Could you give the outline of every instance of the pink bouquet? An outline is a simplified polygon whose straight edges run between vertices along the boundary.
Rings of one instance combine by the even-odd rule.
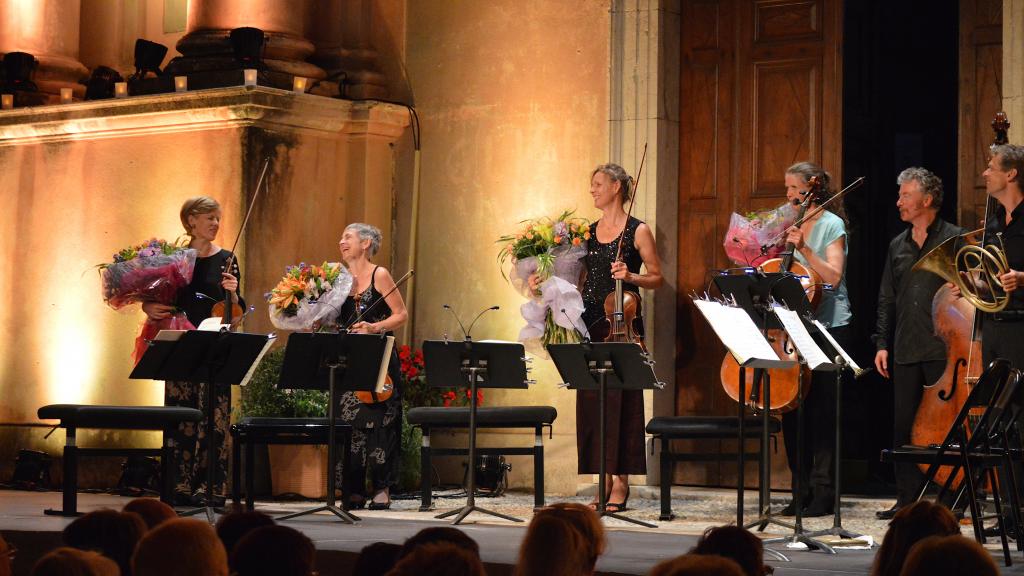
[[[123,249],[113,256],[113,263],[105,263],[97,266],[100,274],[104,301],[113,309],[120,310],[134,303],[154,302],[171,306],[175,301],[179,290],[191,282],[195,265],[196,251],[180,243],[169,243],[163,240],[152,239],[144,243]],[[147,343],[162,329],[195,329],[182,312],[167,319],[156,321],[147,319],[136,342],[134,356],[136,363],[147,347]]]
[[[727,255],[734,264],[744,266],[756,266],[768,259],[775,257],[784,249],[778,239],[796,221],[797,211],[793,205],[787,203],[777,208],[749,213],[745,216],[736,213],[732,214],[729,227],[723,243]]]

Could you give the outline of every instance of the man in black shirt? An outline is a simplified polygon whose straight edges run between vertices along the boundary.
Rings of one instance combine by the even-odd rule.
[[[985,244],[1001,246],[1005,251],[1010,270],[998,277],[1009,296],[1009,303],[1003,311],[982,315],[982,351],[983,361],[986,367],[994,358],[1007,358],[1015,368],[1024,369],[1024,289],[1024,253],[1024,192],[1021,187],[1021,179],[1024,175],[1024,146],[1012,145],[993,146],[993,154],[983,175],[986,185],[986,193],[998,202],[995,209],[990,211],[985,230]]]
[[[944,373],[947,353],[944,343],[934,334],[931,310],[935,293],[945,283],[942,278],[930,272],[910,269],[925,254],[948,239],[964,232],[961,228],[937,217],[943,196],[942,181],[925,168],[912,167],[905,170],[898,176],[899,196],[896,204],[902,220],[911,226],[892,240],[889,247],[878,298],[878,313],[874,340],[876,347],[875,367],[882,376],[893,379],[894,409],[893,441],[896,447],[910,443],[913,424],[924,386],[935,383]],[[891,519],[900,508],[913,502],[923,477],[916,464],[895,464],[897,500],[892,509],[876,512],[879,519]]]

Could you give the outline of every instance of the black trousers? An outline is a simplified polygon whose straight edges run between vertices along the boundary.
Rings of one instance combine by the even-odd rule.
[[[801,473],[801,501],[808,496],[829,501],[834,497],[834,466],[836,429],[836,381],[834,372],[818,372],[813,374],[810,388],[803,402],[804,434]],[[798,468],[797,442],[798,410],[793,410],[784,414],[782,420],[785,447],[795,489]],[[851,349],[851,330],[848,325],[830,329],[830,333],[840,346],[847,350]],[[843,371],[844,387],[850,382],[849,371]]]
[[[995,358],[1004,358],[1010,361],[1013,368],[1024,370],[1024,321],[997,321],[987,315],[982,319],[982,352],[984,367],[988,366]]]
[[[924,386],[935,383],[942,375],[945,369],[946,360],[937,360],[906,364],[898,364],[890,360],[892,369],[892,381],[894,400],[893,444],[896,448],[911,443],[911,433],[921,399]],[[895,463],[894,468],[897,491],[897,507],[912,503],[917,498],[917,492],[925,475],[915,463]]]

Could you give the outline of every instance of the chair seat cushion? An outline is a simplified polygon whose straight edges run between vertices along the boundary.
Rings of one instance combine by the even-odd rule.
[[[254,438],[278,438],[290,436],[297,437],[319,438],[326,442],[329,433],[328,418],[249,417],[244,417],[232,426],[232,434]],[[350,424],[346,422],[336,421],[336,432],[348,432],[351,428]]]
[[[152,430],[163,430],[175,426],[181,422],[197,422],[203,420],[203,412],[193,408],[169,406],[116,406],[61,404],[40,407],[37,412],[39,419],[59,419],[61,427]]]
[[[738,417],[722,416],[674,416],[672,417],[656,417],[651,419],[646,426],[646,431],[650,434],[672,439],[697,438],[728,438],[737,436],[739,425]],[[756,437],[761,435],[762,423],[761,417],[747,417],[745,423],[744,435],[748,437]],[[772,416],[769,420],[769,432],[774,434],[779,432],[781,428],[781,422]]]
[[[903,462],[922,464],[930,464],[935,461],[938,451],[936,447],[924,446],[905,445],[896,449],[885,449],[881,451],[881,459],[882,463]],[[993,453],[988,454],[976,453],[969,455],[972,462],[990,465],[998,465],[1003,457],[1001,451],[993,449]],[[939,463],[945,465],[956,465],[962,463],[962,459],[958,446],[944,452],[939,459]]]
[[[477,409],[476,426],[482,428],[526,428],[552,424],[557,416],[556,408],[549,406],[506,406],[501,407],[482,407]],[[467,428],[469,424],[469,407],[417,407],[409,410],[406,417],[410,424],[423,427],[450,428]]]

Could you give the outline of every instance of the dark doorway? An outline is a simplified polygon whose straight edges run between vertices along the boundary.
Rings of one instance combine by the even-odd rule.
[[[850,228],[847,282],[854,313],[853,327],[858,343],[855,358],[871,367],[875,351],[870,339],[874,328],[877,295],[889,241],[905,228],[895,208],[897,175],[905,168],[920,165],[934,172],[944,181],[945,197],[941,217],[956,222],[958,141],[958,2],[936,2],[932,0],[849,0],[845,2],[843,62],[843,173],[847,183],[862,175],[868,178],[865,186],[846,197]],[[891,444],[893,398],[890,383],[873,371],[845,390],[844,431],[845,491],[864,493],[893,492],[891,467],[879,463],[879,451]]]

